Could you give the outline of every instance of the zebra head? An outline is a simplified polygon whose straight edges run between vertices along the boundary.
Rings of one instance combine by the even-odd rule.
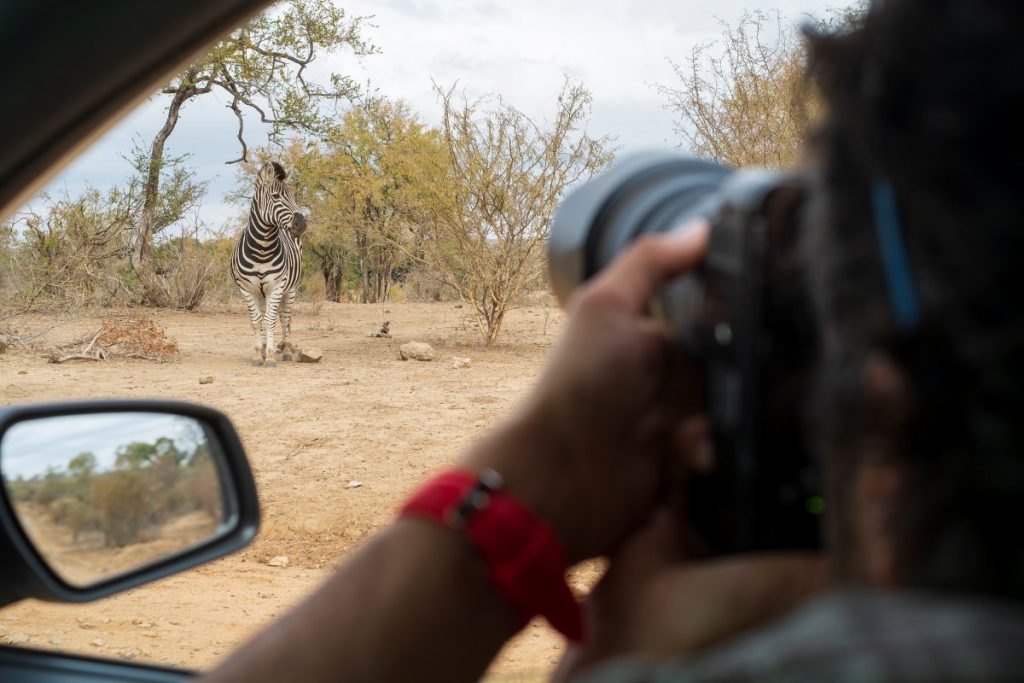
[[[292,189],[285,182],[289,175],[281,164],[275,161],[264,164],[257,175],[252,205],[252,211],[261,225],[286,230],[297,239],[305,232],[307,225],[305,216],[300,212]]]

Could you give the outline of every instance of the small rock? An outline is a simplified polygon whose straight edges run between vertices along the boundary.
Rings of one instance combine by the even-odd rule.
[[[322,353],[319,348],[311,347],[303,348],[298,351],[298,362],[303,363],[318,363],[322,357]]]
[[[118,653],[117,652],[117,656],[121,658],[129,661],[135,659],[136,653],[132,650],[125,650]]]
[[[278,567],[283,568],[288,567],[289,563],[289,558],[286,556],[275,556],[267,562],[268,566],[274,567]]]
[[[7,643],[14,645],[22,645],[30,642],[31,638],[26,634],[20,633],[16,633],[7,636]]]
[[[198,379],[200,385],[211,384],[214,380],[214,376],[203,376]]]
[[[149,629],[153,627],[153,624],[149,622],[141,622],[136,624],[138,627],[144,629]]]
[[[464,357],[452,356],[452,368],[457,369],[469,368],[471,364],[471,359],[468,357]]]
[[[28,371],[26,370],[19,370],[17,374],[22,375],[28,374]]]
[[[351,489],[358,488],[363,485],[361,481],[355,480],[351,480],[347,483],[346,488]]]
[[[95,638],[91,641],[91,645],[95,646],[96,647],[101,647],[105,645],[105,641],[101,638]]]
[[[59,647],[62,645],[62,639],[57,636],[51,636],[49,639],[49,643],[54,646]]]
[[[411,359],[419,361],[432,361],[434,358],[434,349],[428,344],[420,342],[409,342],[400,346],[400,356],[401,360],[407,360]]]

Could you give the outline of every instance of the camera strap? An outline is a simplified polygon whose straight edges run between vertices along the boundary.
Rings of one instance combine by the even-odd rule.
[[[920,313],[918,299],[907,254],[895,192],[889,180],[879,180],[872,187],[872,206],[893,313],[900,328],[910,330],[917,326]]]

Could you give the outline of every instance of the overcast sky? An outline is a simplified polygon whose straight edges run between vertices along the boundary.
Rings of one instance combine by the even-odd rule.
[[[427,122],[436,123],[439,111],[431,82],[447,85],[457,82],[469,97],[493,92],[532,117],[550,117],[565,76],[582,82],[594,95],[590,134],[614,136],[621,151],[678,146],[671,116],[653,84],[673,84],[675,78],[668,60],[684,61],[693,46],[715,38],[719,32],[718,18],[731,24],[748,9],[778,9],[791,21],[798,24],[809,14],[818,15],[840,2],[819,0],[719,0],[712,2],[677,0],[522,0],[503,2],[484,0],[347,0],[341,3],[351,15],[372,16],[365,35],[382,51],[359,62],[346,54],[330,59],[330,68],[353,75],[387,97],[405,99]],[[224,194],[234,186],[236,168],[223,163],[238,156],[234,118],[222,99],[206,96],[186,105],[168,146],[171,154],[189,154],[200,179],[211,184],[200,218],[215,228],[239,211],[224,201]],[[122,156],[130,151],[135,137],[147,144],[162,123],[166,98],[154,97],[112,129],[97,145],[71,165],[48,188],[51,192],[78,193],[87,183],[103,187],[123,181],[129,170]],[[266,143],[253,135],[250,145]],[[246,123],[252,133],[259,131],[254,123]]]
[[[193,418],[160,413],[121,413],[59,416],[26,421],[16,424],[7,431],[0,443],[0,466],[4,479],[14,479],[20,475],[26,478],[43,475],[51,467],[65,469],[70,461],[80,453],[89,452],[95,455],[100,472],[114,467],[117,449],[133,442],[154,443],[161,437],[172,438],[180,448],[194,449],[196,432],[202,429]]]

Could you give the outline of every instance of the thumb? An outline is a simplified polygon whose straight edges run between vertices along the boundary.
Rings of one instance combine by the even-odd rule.
[[[632,583],[658,572],[671,565],[676,564],[683,555],[683,549],[679,546],[680,532],[676,516],[669,507],[662,507],[655,511],[646,525],[629,537],[611,558],[608,573],[601,583],[610,583],[615,584],[622,582]]]

